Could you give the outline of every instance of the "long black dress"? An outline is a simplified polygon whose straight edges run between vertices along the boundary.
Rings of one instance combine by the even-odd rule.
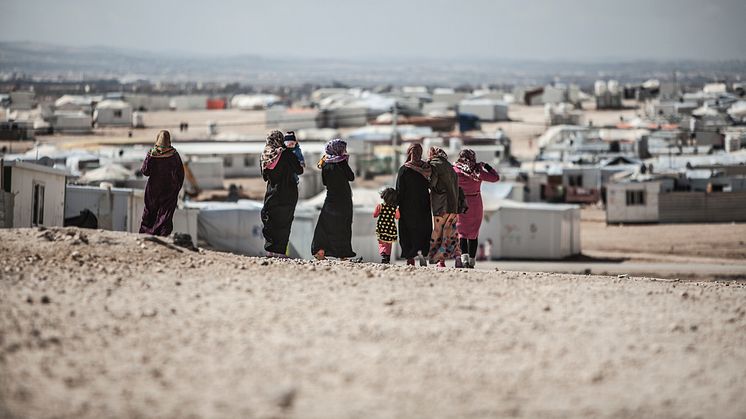
[[[349,182],[353,181],[355,176],[347,161],[337,163],[326,163],[322,169],[322,181],[328,191],[315,230],[310,253],[315,254],[321,249],[325,250],[325,256],[341,258],[355,257],[355,253],[352,249],[352,227],[353,211],[352,194]]]
[[[399,200],[400,219],[399,224],[399,238],[401,249],[401,258],[408,259],[416,257],[419,250],[425,257],[429,251],[431,234],[433,229],[428,179],[416,171],[403,165],[399,171],[396,183]]]
[[[262,232],[265,239],[265,251],[282,254],[286,254],[295,209],[298,199],[298,189],[294,175],[299,175],[303,173],[303,169],[292,150],[287,149],[282,152],[279,160],[273,169],[263,171],[263,177],[267,184],[263,207],[261,213],[261,218],[264,226]]]

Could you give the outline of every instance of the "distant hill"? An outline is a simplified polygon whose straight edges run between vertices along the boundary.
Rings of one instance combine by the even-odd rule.
[[[706,81],[716,79],[746,78],[746,60],[717,62],[697,61],[664,62],[650,61],[625,61],[565,62],[533,60],[462,59],[422,59],[408,58],[386,59],[376,58],[355,61],[320,58],[285,58],[250,55],[207,55],[164,53],[106,47],[73,47],[25,42],[0,42],[0,73],[16,73],[42,78],[75,80],[109,78],[128,79],[212,81],[240,82],[256,84],[274,84],[327,83],[334,81],[364,85],[391,83],[397,84],[412,83],[421,84],[498,83],[543,84],[558,78],[565,82],[588,84],[599,78],[613,78],[623,81],[638,81],[653,77],[663,79],[672,77],[675,69],[680,80]]]

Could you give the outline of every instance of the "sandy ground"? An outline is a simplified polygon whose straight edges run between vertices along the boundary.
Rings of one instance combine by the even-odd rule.
[[[269,260],[209,252],[178,251],[131,234],[68,229],[0,231],[0,418],[213,418],[488,417],[743,418],[746,414],[746,286],[724,282],[689,283],[637,278],[397,267],[368,264]]]
[[[219,133],[246,135],[260,139],[266,135],[265,118],[265,111],[245,111],[234,109],[226,110],[166,111],[143,112],[143,117],[146,128],[141,129],[129,128],[95,128],[92,134],[84,135],[62,135],[40,136],[36,137],[40,142],[60,144],[67,148],[94,148],[101,144],[109,144],[148,143],[153,142],[159,130],[168,129],[171,133],[175,141],[194,139],[204,140],[208,134],[208,122],[217,122]],[[189,122],[189,130],[182,132],[178,131],[180,122]]]
[[[746,263],[746,223],[692,224],[611,225],[606,225],[603,210],[592,208],[587,208],[582,210],[581,233],[581,243],[584,254],[593,254],[594,252],[615,253],[628,258],[658,260],[670,260],[671,256],[684,257],[678,261],[682,263],[691,262],[698,258],[718,259],[728,263]]]

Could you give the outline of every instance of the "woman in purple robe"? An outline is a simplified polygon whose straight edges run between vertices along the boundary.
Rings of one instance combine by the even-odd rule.
[[[148,177],[144,198],[145,206],[139,232],[152,235],[165,236],[170,235],[173,229],[173,217],[177,204],[178,196],[184,180],[184,168],[179,155],[171,145],[170,132],[163,130],[158,133],[155,145],[148,153],[141,167],[142,174]]]

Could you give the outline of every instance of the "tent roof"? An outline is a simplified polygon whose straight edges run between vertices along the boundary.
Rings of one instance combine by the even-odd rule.
[[[112,100],[108,99],[100,102],[96,105],[96,109],[124,109],[131,108],[131,105],[121,100]]]
[[[115,164],[112,164],[104,166],[86,172],[80,179],[80,181],[88,183],[106,181],[127,180],[132,177],[132,172],[121,165]]]

